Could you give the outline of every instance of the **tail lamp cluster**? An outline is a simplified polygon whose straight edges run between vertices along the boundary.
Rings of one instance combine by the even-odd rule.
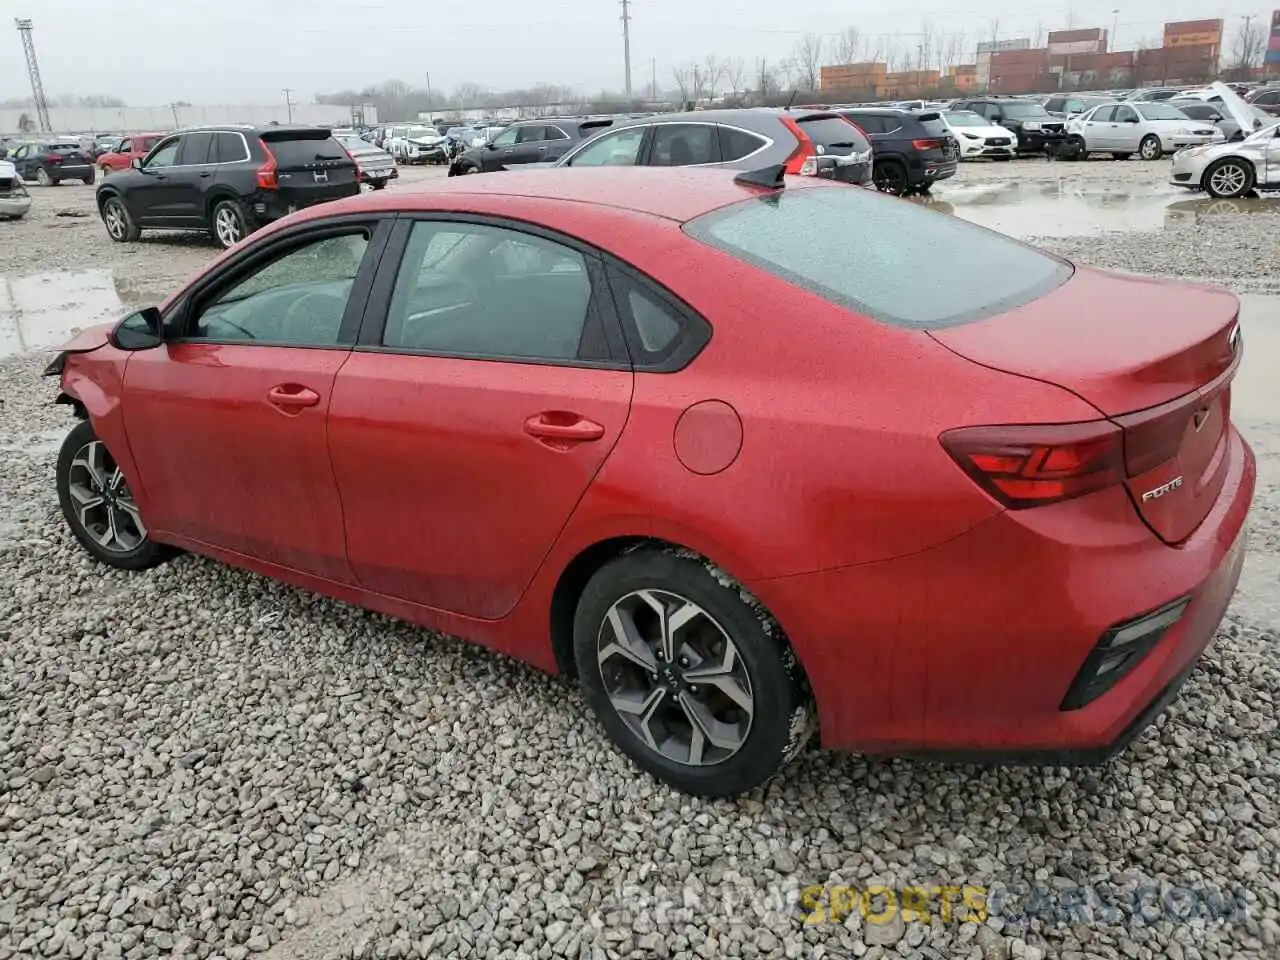
[[[1124,425],[1108,420],[1064,424],[964,427],[941,434],[940,442],[957,464],[992,497],[1009,509],[1022,509],[1063,501],[1122,484],[1177,456],[1190,409],[1184,411],[1121,419]]]
[[[784,172],[789,175],[809,176],[830,178],[835,176],[838,161],[832,157],[824,157],[820,155],[814,142],[804,131],[802,125],[789,116],[782,116],[782,122],[795,137],[797,141],[797,146],[784,164]],[[852,127],[865,137],[865,134],[857,124],[845,117],[837,118]]]
[[[266,161],[256,170],[256,185],[259,190],[269,190],[273,191],[279,189],[277,174],[278,167],[276,158],[266,144],[262,143],[262,148],[266,155]]]

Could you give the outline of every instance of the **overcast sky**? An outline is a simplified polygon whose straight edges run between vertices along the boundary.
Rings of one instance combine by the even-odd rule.
[[[7,54],[0,56],[0,101],[30,93],[13,16],[31,17],[47,94],[113,94],[134,106],[154,106],[182,100],[205,105],[275,103],[287,85],[297,101],[309,101],[315,94],[399,79],[420,87],[429,72],[433,89],[450,89],[467,80],[492,89],[528,86],[540,81],[578,87],[584,92],[622,88],[622,47],[619,0],[0,0]],[[902,44],[915,47],[915,35],[926,18],[937,32],[964,32],[970,52],[978,39],[989,39],[997,19],[1000,39],[1022,37],[1070,25],[1110,27],[1116,7],[1120,48],[1158,38],[1165,20],[1223,17],[1229,38],[1248,13],[1266,30],[1277,0],[1258,6],[1246,0],[1107,0],[1077,3],[1040,0],[941,0],[931,3],[856,4],[824,0],[634,0],[631,38],[634,86],[638,91],[649,84],[653,57],[660,89],[670,87],[672,66],[707,55],[782,58],[805,31],[834,35],[850,25],[869,35],[898,33]]]

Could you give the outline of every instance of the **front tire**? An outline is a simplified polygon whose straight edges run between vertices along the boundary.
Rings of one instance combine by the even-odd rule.
[[[249,234],[248,221],[241,204],[236,200],[220,200],[213,208],[211,234],[214,240],[224,249],[229,249]]]
[[[117,569],[139,570],[159,564],[172,555],[170,549],[149,539],[146,527],[121,472],[106,447],[97,437],[89,420],[83,420],[71,430],[63,442],[58,459],[56,473],[57,494],[62,512],[74,536],[95,559]]]
[[[1162,157],[1164,152],[1161,142],[1157,136],[1150,134],[1142,139],[1139,146],[1139,154],[1144,161],[1154,161],[1158,160]]]
[[[383,179],[370,180],[370,186],[372,190],[377,191],[385,189],[387,185],[387,180]]]
[[[138,240],[141,234],[140,228],[136,225],[122,201],[118,197],[112,196],[103,203],[102,216],[107,231],[112,240],[116,242],[134,242]]]
[[[1243,196],[1254,188],[1254,172],[1251,164],[1241,159],[1229,157],[1212,164],[1206,171],[1202,183],[1205,190],[1210,196],[1220,199],[1233,199]]]
[[[579,601],[574,624],[575,659],[585,698],[614,742],[638,765],[674,788],[693,795],[716,797],[733,796],[762,785],[798,754],[812,732],[813,702],[797,660],[768,614],[743,599],[742,591],[699,559],[656,548],[646,548],[623,555],[604,566],[591,578]]]

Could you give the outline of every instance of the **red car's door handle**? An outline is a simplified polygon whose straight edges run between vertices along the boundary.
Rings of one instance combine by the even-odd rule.
[[[267,394],[268,401],[278,407],[295,412],[303,408],[317,405],[320,400],[319,394],[312,390],[303,386],[295,384],[283,384],[271,388]]]
[[[529,417],[525,422],[524,427],[526,433],[538,439],[565,442],[586,442],[598,440],[604,436],[605,428],[596,422],[583,418],[575,413],[555,412],[546,412]]]

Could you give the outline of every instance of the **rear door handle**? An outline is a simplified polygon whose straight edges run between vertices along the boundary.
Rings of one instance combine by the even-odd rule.
[[[306,387],[296,384],[282,384],[271,388],[266,395],[270,403],[289,412],[300,412],[301,408],[316,406],[320,401],[320,394]]]
[[[603,437],[606,429],[600,424],[573,413],[557,411],[549,411],[529,417],[525,422],[524,429],[527,434],[541,440],[558,441],[562,443],[573,443],[594,441]]]
[[[198,174],[202,178],[207,178],[211,176],[211,172],[207,171],[203,171]]]

